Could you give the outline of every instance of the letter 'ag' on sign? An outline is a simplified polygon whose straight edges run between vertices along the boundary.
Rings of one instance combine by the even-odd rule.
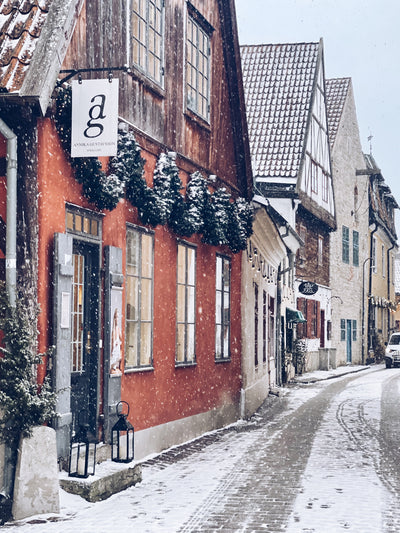
[[[118,130],[118,79],[106,80],[85,80],[72,82],[72,123],[71,146],[71,157],[84,157],[115,156],[117,152]]]

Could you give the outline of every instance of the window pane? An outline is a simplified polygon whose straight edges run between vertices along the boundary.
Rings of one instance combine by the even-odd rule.
[[[183,285],[178,285],[177,290],[177,318],[178,322],[182,323],[185,322],[186,308],[186,287]]]
[[[182,284],[186,281],[185,277],[186,267],[186,250],[184,246],[180,245],[178,245],[178,261],[177,270],[178,268],[177,277],[177,281]]]
[[[142,276],[149,278],[152,277],[153,265],[153,237],[148,235],[142,235]]]
[[[151,331],[151,323],[146,323],[141,325],[141,341],[140,345],[141,349],[140,354],[140,365],[151,365],[151,351],[152,346]]]
[[[147,279],[142,279],[141,288],[142,286],[141,295],[141,321],[148,321],[151,319],[152,307],[152,285],[151,280]]]
[[[194,324],[190,324],[187,328],[187,361],[192,362],[194,361],[195,357],[195,328]]]
[[[187,250],[187,259],[188,265],[187,263],[188,275],[188,284],[193,285],[195,284],[195,250],[192,248],[188,247]]]
[[[185,358],[185,324],[178,324],[177,329],[177,351],[176,356],[177,362],[184,362]]]
[[[126,325],[126,366],[137,366],[137,357],[138,335],[138,330],[139,324],[132,322],[128,322]]]
[[[187,310],[188,315],[187,319],[189,323],[194,323],[195,321],[195,288],[190,286],[187,290],[188,297],[188,301],[187,305],[188,309]]]

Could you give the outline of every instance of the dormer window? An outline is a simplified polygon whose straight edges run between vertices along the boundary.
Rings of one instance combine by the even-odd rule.
[[[164,0],[131,0],[131,51],[133,64],[147,76],[160,85],[162,85],[163,79],[163,52],[164,30]]]
[[[188,4],[189,9],[187,19],[186,48],[186,100],[188,109],[207,121],[209,121],[210,105],[210,36],[212,28],[190,4]]]

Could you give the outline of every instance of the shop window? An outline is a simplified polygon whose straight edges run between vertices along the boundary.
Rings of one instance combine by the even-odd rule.
[[[215,318],[216,322],[215,339],[215,357],[217,361],[230,359],[230,284],[231,262],[229,258],[217,255],[216,260],[216,311]]]
[[[154,235],[149,232],[145,232],[138,229],[128,228],[127,233],[126,266],[126,342],[125,369],[130,369],[138,367],[152,367],[153,314],[153,277]]]
[[[195,364],[195,307],[196,285],[196,248],[185,243],[178,243],[177,266],[177,316],[176,365]]]

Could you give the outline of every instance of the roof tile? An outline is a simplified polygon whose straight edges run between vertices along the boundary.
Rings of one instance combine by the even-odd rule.
[[[317,63],[320,43],[296,43],[287,44],[241,46],[243,76],[249,132],[250,147],[252,155],[254,177],[297,177],[301,156]]]
[[[0,0],[0,91],[13,92],[17,92],[21,88],[24,78],[25,73],[31,61],[35,46],[48,13],[49,8],[52,0]]]
[[[329,139],[331,148],[333,147],[336,137],[347,96],[351,79],[349,78],[338,78],[334,79],[326,79],[326,99]]]

